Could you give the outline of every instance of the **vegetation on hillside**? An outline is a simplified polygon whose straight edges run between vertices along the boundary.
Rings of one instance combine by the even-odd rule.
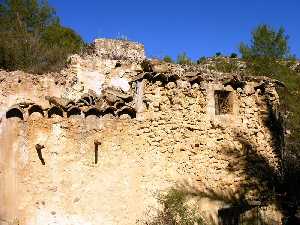
[[[165,194],[161,194],[158,198],[158,200],[162,206],[162,209],[158,211],[156,216],[148,221],[142,221],[142,224],[147,225],[205,225],[205,223],[201,216],[186,203],[188,195],[184,192],[180,190],[175,189],[171,189]]]
[[[69,55],[80,51],[84,45],[84,43],[80,36],[73,30],[62,26],[52,7],[48,5],[47,1],[33,0],[4,0],[0,2],[0,68],[7,70],[22,70],[35,73],[41,73],[60,70],[64,66]]]

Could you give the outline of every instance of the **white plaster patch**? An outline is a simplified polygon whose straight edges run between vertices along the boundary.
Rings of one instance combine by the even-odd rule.
[[[90,89],[94,91],[98,94],[100,94],[102,89],[102,86],[105,80],[105,76],[95,71],[83,71],[79,73],[78,74],[78,80],[84,84],[85,90],[86,90]]]
[[[53,124],[52,127],[52,133],[55,139],[54,142],[55,143],[57,144],[55,145],[59,145],[60,144],[60,140],[62,136],[63,131],[62,130],[60,124]]]
[[[115,77],[116,78],[112,78],[111,81],[111,86],[122,89],[125,93],[126,92],[130,90],[130,85],[129,85],[127,80],[123,78]]]
[[[34,223],[28,223],[30,224],[34,224],[38,225],[42,224],[47,225],[68,225],[72,224],[81,225],[91,225],[93,224],[89,222],[77,215],[71,215],[58,213],[54,210],[51,211],[46,209],[38,209],[36,215],[36,222]],[[54,213],[55,211],[55,215]]]

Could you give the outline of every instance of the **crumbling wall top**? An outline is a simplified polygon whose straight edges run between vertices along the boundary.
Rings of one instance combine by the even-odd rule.
[[[140,43],[128,41],[127,40],[105,39],[95,39],[93,44],[94,52],[96,55],[102,58],[109,59],[120,60],[141,61],[145,59],[145,54],[144,45],[140,44]]]

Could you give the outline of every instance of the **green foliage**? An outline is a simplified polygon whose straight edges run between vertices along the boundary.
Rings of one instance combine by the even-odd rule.
[[[282,27],[277,31],[267,25],[264,24],[259,26],[252,32],[252,36],[251,45],[249,46],[241,42],[240,49],[243,58],[247,59],[248,58],[265,57],[275,59],[281,59],[289,57],[288,37],[285,33],[285,31]]]
[[[197,64],[201,64],[205,62],[206,61],[206,57],[203,56],[201,57],[197,60]]]
[[[52,71],[59,70],[65,65],[68,55],[79,52],[84,45],[84,43],[79,35],[76,34],[73,30],[61,26],[53,8],[48,5],[47,1],[29,0],[6,0],[0,2],[0,67],[7,70],[22,70],[37,73],[42,73]]]
[[[228,60],[224,58],[217,58],[213,61],[215,61],[215,70],[220,71],[218,72],[228,73],[232,73],[237,72],[238,68],[237,62],[234,60]]]
[[[189,58],[185,52],[184,52],[180,54],[179,54],[177,58],[177,63],[183,65],[189,65],[193,64],[192,60]]]
[[[222,55],[222,53],[220,52],[218,52],[214,55],[217,57],[223,56]]]
[[[171,56],[165,56],[163,59],[164,62],[170,63],[174,63],[173,58],[172,60]]]
[[[280,28],[278,32],[266,25],[260,25],[252,34],[252,45],[249,47],[242,47],[240,50],[247,64],[247,72],[253,75],[266,76],[282,81],[285,84],[288,91],[284,92],[280,91],[282,101],[286,105],[289,115],[287,122],[287,129],[291,130],[291,134],[288,138],[288,146],[292,143],[298,146],[300,142],[300,107],[298,107],[296,103],[300,101],[300,77],[295,70],[291,68],[295,63],[295,59],[289,57],[288,38],[284,33],[284,29]],[[298,138],[298,144],[294,143]],[[294,140],[290,142],[291,138]]]
[[[230,58],[237,58],[238,55],[235,53],[231,53]]]
[[[163,207],[161,211],[159,211],[157,216],[150,221],[144,223],[150,225],[203,225],[205,224],[202,218],[197,214],[195,210],[190,209],[185,202],[186,202],[187,195],[185,192],[174,189],[171,189],[168,193],[164,195],[160,195],[159,200]]]

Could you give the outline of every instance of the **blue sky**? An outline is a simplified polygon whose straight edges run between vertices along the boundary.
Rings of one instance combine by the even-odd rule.
[[[100,37],[112,38],[126,36],[128,39],[141,42],[145,45],[147,56],[152,57],[161,57],[168,54],[174,58],[181,52],[186,52],[192,59],[196,59],[202,56],[211,56],[218,52],[225,54],[229,54],[233,52],[238,52],[238,46],[241,41],[249,42],[250,38],[250,34],[254,27],[261,23],[265,23],[277,28],[283,26],[290,37],[289,42],[292,53],[300,57],[300,0],[294,0],[212,0],[208,1],[194,0],[177,1],[163,0],[154,0],[148,1],[138,0],[87,0],[83,1],[69,0],[48,0],[51,6],[55,8],[60,19],[63,25],[70,27],[77,31],[87,42],[91,42],[95,38]]]

